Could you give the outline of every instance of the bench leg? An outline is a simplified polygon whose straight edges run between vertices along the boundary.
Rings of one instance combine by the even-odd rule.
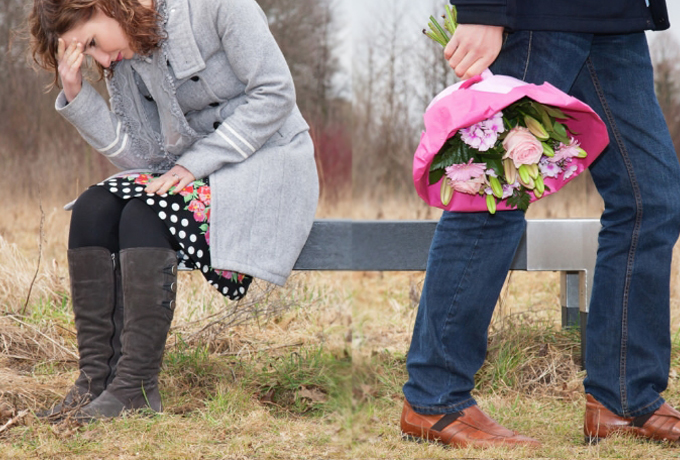
[[[580,306],[580,292],[579,271],[572,271],[564,272],[561,272],[561,295],[562,317],[562,328],[580,326],[579,318]]]
[[[580,306],[581,300],[585,298],[585,295],[581,295],[582,284],[581,283],[581,278],[584,274],[578,271],[563,271],[561,274],[561,295],[562,317],[562,327],[579,327],[581,338],[581,362],[583,367],[585,363],[586,332],[587,316],[587,312],[581,311]]]
[[[582,369],[585,369],[585,364],[586,342],[586,332],[587,318],[588,312],[580,312],[580,325],[581,347],[581,365]]]

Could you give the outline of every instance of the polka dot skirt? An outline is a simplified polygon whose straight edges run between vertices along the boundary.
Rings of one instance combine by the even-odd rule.
[[[124,199],[139,198],[152,208],[167,226],[181,248],[179,264],[180,268],[200,270],[206,280],[222,294],[234,301],[244,297],[252,280],[251,276],[229,271],[212,269],[209,248],[210,238],[210,205],[211,195],[209,182],[207,178],[194,181],[176,194],[153,195],[144,193],[145,185],[157,175],[136,173],[112,178],[96,185],[104,187],[114,194]]]

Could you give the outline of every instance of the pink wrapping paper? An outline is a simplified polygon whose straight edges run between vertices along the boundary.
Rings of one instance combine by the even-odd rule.
[[[573,158],[571,164],[577,166],[575,173],[565,180],[561,175],[556,178],[544,178],[546,189],[543,196],[555,193],[589,166],[605,148],[609,142],[606,126],[599,117],[588,105],[568,95],[546,82],[541,85],[529,84],[508,76],[493,75],[488,70],[481,75],[452,86],[438,95],[432,102],[424,114],[425,131],[422,133],[420,143],[414,155],[413,170],[414,183],[419,196],[430,205],[451,211],[474,212],[487,210],[485,195],[473,195],[456,192],[447,206],[443,205],[440,198],[440,186],[443,180],[433,185],[429,184],[429,169],[434,157],[448,139],[460,129],[489,118],[511,104],[526,96],[540,103],[560,108],[565,113],[574,119],[559,120],[570,129],[588,155],[584,159]],[[497,203],[497,211],[516,209],[508,206],[504,200]],[[538,199],[530,192],[531,202]]]

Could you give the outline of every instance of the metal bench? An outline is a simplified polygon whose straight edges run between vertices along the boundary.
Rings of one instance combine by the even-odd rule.
[[[428,252],[437,221],[369,221],[347,220],[316,220],[310,235],[295,265],[295,270],[401,271],[421,271],[426,269]],[[586,337],[585,329],[597,250],[598,235],[600,224],[598,219],[545,219],[547,220],[527,220],[527,228],[511,266],[511,270],[542,271],[561,271],[561,283],[562,327],[572,327],[579,326],[581,334],[581,353],[583,358],[585,353]]]

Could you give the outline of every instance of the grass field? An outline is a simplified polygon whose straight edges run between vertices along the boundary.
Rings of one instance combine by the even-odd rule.
[[[241,303],[226,302],[194,273],[181,273],[178,304],[160,378],[165,410],[163,414],[140,414],[84,426],[68,423],[49,425],[35,418],[32,412],[56,403],[77,376],[75,336],[69,301],[66,256],[68,214],[60,209],[63,198],[24,200],[6,206],[0,231],[0,458],[83,459],[186,459],[392,458],[677,458],[680,452],[667,446],[620,437],[590,447],[583,444],[582,427],[584,402],[578,331],[560,329],[559,274],[513,272],[507,282],[490,331],[488,361],[480,371],[475,395],[483,409],[506,426],[538,438],[544,446],[536,450],[457,450],[403,441],[398,423],[402,405],[401,385],[406,381],[405,359],[424,275],[419,272],[330,272],[294,273],[286,287],[274,289],[258,282]],[[391,199],[354,201],[320,208],[319,217],[437,219],[439,213],[413,200]],[[576,183],[571,190],[532,205],[528,217],[597,217],[602,203],[587,193],[585,183]],[[665,398],[680,407],[680,359],[678,270],[674,268],[672,300],[673,336],[672,375]]]

